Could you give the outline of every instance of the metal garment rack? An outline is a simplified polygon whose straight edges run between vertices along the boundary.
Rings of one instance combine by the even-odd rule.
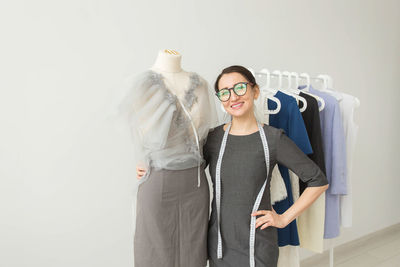
[[[324,81],[324,79],[320,77],[311,77],[310,75],[310,79],[313,80],[317,80]],[[253,76],[254,74],[257,75],[264,75],[266,76],[267,74],[266,73],[258,72],[253,72]],[[293,75],[285,74],[287,73],[282,73],[281,76],[289,77],[293,78]],[[271,72],[269,75],[274,77],[278,77],[281,75],[277,74]],[[300,78],[303,79],[305,78]]]
[[[252,68],[248,68],[252,73],[254,76],[258,75],[274,77],[282,77],[293,78],[294,76],[289,72],[280,72],[279,74],[272,72],[267,71],[269,72],[268,73],[264,72],[255,72]],[[320,75],[316,77],[313,77],[309,76],[310,81],[311,80],[316,80],[323,81],[328,87],[332,88],[333,86],[333,82],[331,77],[332,76],[324,74],[326,75]],[[334,267],[334,248],[333,239],[329,239],[329,265],[330,267]],[[299,77],[300,79],[304,79],[304,77]]]

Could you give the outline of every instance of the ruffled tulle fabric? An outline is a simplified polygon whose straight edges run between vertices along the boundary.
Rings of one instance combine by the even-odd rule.
[[[191,78],[183,97],[179,99],[166,85],[162,74],[149,70],[129,78],[127,83],[126,94],[119,106],[119,114],[129,125],[135,146],[135,153],[138,157],[139,161],[152,168],[159,169],[181,170],[197,166],[203,162],[202,151],[202,146],[205,142],[209,129],[218,125],[217,114],[211,92],[206,81],[195,73],[187,73]],[[198,148],[195,131],[192,126],[193,121],[198,137],[200,145]],[[185,114],[182,103],[191,116]]]

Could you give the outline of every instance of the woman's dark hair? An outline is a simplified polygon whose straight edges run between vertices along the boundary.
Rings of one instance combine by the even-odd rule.
[[[230,73],[238,73],[245,77],[247,81],[253,85],[257,85],[256,82],[255,78],[251,72],[246,68],[242,66],[238,65],[233,65],[222,70],[221,74],[217,77],[214,87],[215,91],[218,92],[219,90],[218,85],[219,81],[222,76],[222,75]]]

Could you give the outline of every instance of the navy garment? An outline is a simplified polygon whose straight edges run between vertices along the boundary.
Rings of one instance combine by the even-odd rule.
[[[289,138],[306,154],[311,154],[313,151],[309,140],[304,122],[296,101],[295,98],[279,91],[274,95],[281,101],[281,110],[276,114],[271,114],[269,118],[269,125],[278,128],[283,129]],[[290,178],[288,168],[280,164],[279,165],[279,170],[285,183],[288,196],[286,199],[276,203],[272,206],[279,215],[283,213],[293,204],[292,187],[291,189]],[[299,245],[299,240],[296,222],[294,219],[287,227],[278,229],[278,245],[281,246],[292,245],[296,246]],[[268,105],[269,109],[276,109],[276,103],[268,99]]]

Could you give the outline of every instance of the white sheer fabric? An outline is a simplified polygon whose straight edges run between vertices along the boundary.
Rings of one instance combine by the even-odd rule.
[[[179,98],[166,86],[163,75],[152,70],[148,70],[141,74],[128,79],[127,93],[119,107],[119,112],[129,123],[138,159],[148,167],[159,169],[179,170],[194,167],[202,163],[202,146],[206,140],[209,129],[216,126],[218,122],[215,107],[215,103],[212,98],[212,93],[209,89],[207,82],[196,73],[187,73],[190,77],[190,81],[184,93],[184,97]],[[195,127],[198,136],[200,149],[198,147],[192,123]],[[182,109],[181,102],[188,112],[190,116]]]

